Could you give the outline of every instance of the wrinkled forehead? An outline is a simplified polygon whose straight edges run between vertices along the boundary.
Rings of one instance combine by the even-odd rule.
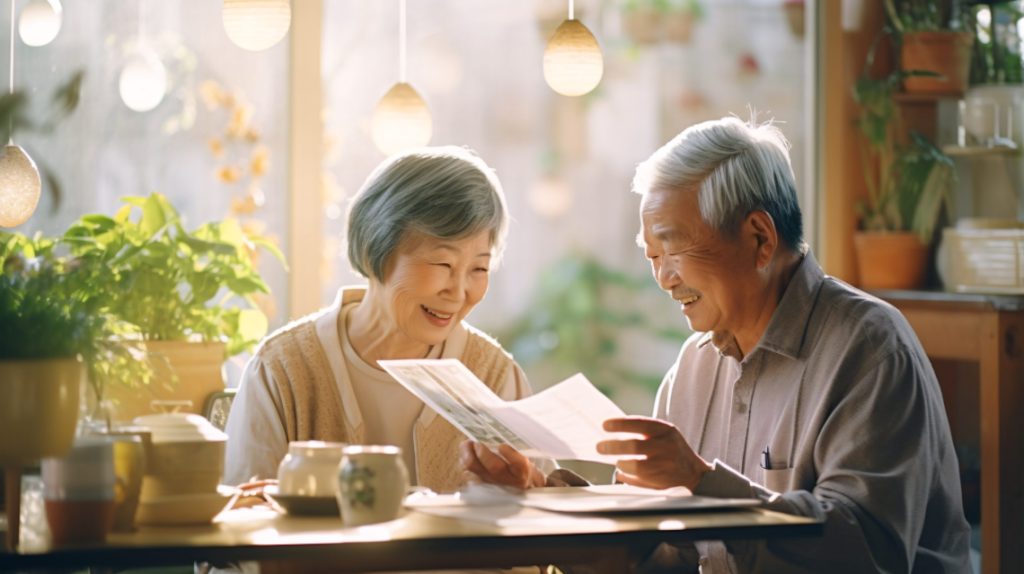
[[[684,189],[671,189],[660,191],[651,191],[643,196],[639,210],[640,222],[640,230],[637,236],[637,242],[641,247],[651,243],[656,243],[687,241],[697,241],[704,237],[715,236],[714,232],[704,220],[701,214],[696,191]]]

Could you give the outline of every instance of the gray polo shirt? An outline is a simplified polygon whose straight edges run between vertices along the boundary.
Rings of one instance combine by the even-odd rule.
[[[666,375],[658,394],[654,415],[675,424],[699,455],[716,464],[695,491],[703,495],[762,498],[766,508],[824,520],[824,533],[821,538],[697,545],[705,572],[892,572],[969,573],[969,528],[963,513],[957,460],[936,376],[911,327],[895,307],[824,274],[810,253],[801,262],[757,347],[740,360],[731,334],[695,333],[684,345],[675,367]]]

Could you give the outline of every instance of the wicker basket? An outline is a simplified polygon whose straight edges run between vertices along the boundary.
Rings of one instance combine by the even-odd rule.
[[[943,278],[947,290],[968,293],[987,293],[1024,294],[1024,225],[1014,222],[997,227],[960,226],[943,230],[944,269]]]

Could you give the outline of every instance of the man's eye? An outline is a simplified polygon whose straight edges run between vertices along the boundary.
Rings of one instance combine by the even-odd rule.
[[[474,269],[475,272],[483,272],[485,273],[489,271],[489,269],[484,267],[479,267]]]
[[[451,269],[451,264],[447,263],[436,263],[435,265],[446,268],[447,269]]]

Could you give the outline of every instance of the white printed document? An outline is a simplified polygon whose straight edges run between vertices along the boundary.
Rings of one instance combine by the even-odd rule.
[[[581,374],[577,374],[535,395],[516,401],[503,401],[457,359],[423,359],[419,360],[382,360],[378,363],[399,382],[471,439],[489,445],[507,443],[527,456],[582,460],[614,464],[619,457],[599,454],[596,449],[597,442],[626,435],[604,431],[602,425],[606,419],[626,416],[621,409],[599,391]]]

